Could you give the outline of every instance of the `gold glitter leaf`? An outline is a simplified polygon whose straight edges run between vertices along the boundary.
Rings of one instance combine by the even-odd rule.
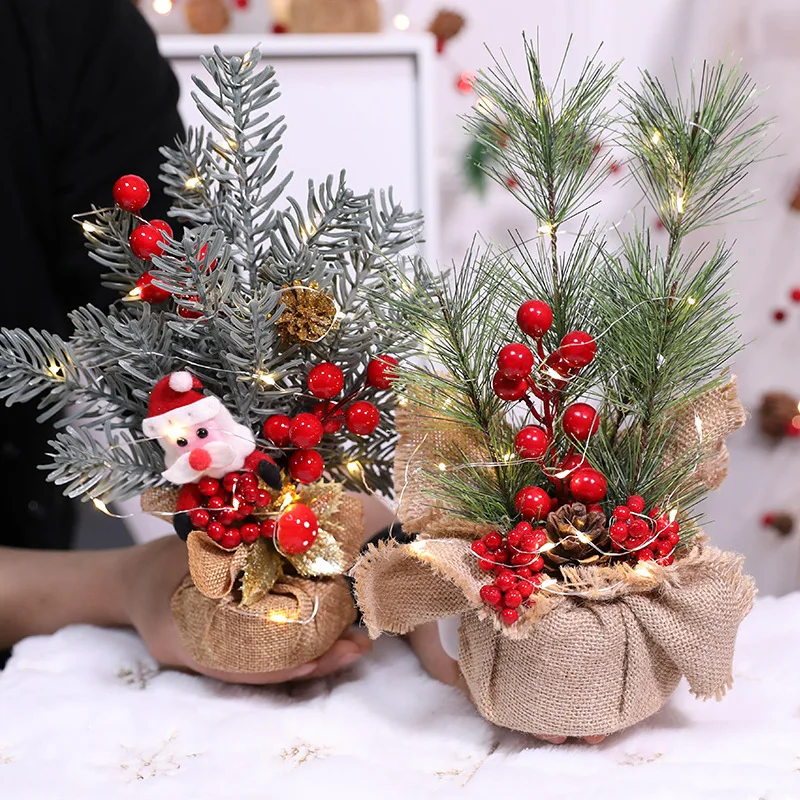
[[[270,541],[261,537],[251,545],[242,578],[242,595],[241,606],[248,606],[254,604],[270,591],[282,573],[282,562],[281,558]]]
[[[320,289],[315,281],[306,286],[295,280],[292,287],[285,286],[281,298],[285,308],[276,324],[284,344],[313,342],[320,341],[333,329],[337,312],[337,308],[331,295]]]
[[[299,555],[289,556],[288,559],[300,575],[304,577],[321,577],[342,574],[346,571],[345,555],[336,538],[329,532],[320,528],[317,538],[309,550]]]

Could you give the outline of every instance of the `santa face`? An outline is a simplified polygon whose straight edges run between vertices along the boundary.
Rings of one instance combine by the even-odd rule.
[[[206,420],[194,420],[189,424],[177,424],[165,430],[159,440],[165,452],[165,464],[167,468],[162,474],[168,482],[178,485],[195,482],[203,477],[222,478],[225,474],[242,469],[245,459],[255,448],[255,437],[248,427],[235,422],[229,411],[220,404],[215,414]]]

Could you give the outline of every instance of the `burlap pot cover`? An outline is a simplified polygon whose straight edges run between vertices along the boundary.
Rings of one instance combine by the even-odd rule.
[[[380,9],[378,0],[292,0],[291,9],[290,28],[292,33],[374,33],[380,31]]]
[[[684,675],[699,698],[721,697],[732,683],[731,666],[738,625],[751,608],[755,594],[754,582],[742,573],[740,557],[707,546],[702,536],[668,568],[656,565],[596,567],[569,570],[565,575],[568,586],[554,585],[536,595],[534,604],[514,626],[504,626],[478,595],[486,579],[469,544],[486,531],[484,527],[456,520],[434,507],[424,493],[424,473],[415,463],[435,463],[457,443],[459,451],[484,461],[479,447],[454,425],[441,423],[429,407],[398,413],[397,426],[401,435],[395,466],[397,489],[404,496],[398,513],[406,530],[420,534],[416,543],[371,547],[354,567],[357,599],[370,635],[406,633],[421,624],[459,614],[459,665],[476,707],[490,722],[524,732],[557,736],[583,736],[612,733],[639,722],[660,709]],[[745,422],[733,378],[690,403],[675,422],[673,443],[664,455],[666,463],[699,446],[705,457],[692,478],[713,489],[723,480],[728,460],[723,438]]]
[[[242,673],[278,671],[307,663],[324,654],[355,619],[356,613],[347,581],[342,575],[323,578],[282,577],[265,597],[246,607],[239,605],[237,581],[246,560],[246,546],[230,551],[219,547],[202,532],[191,532],[187,541],[190,573],[172,597],[172,611],[183,645],[198,663],[207,668]],[[349,566],[355,561],[363,540],[363,514],[361,500],[345,494],[331,520],[340,532],[335,533]],[[142,509],[152,513],[175,509],[176,491],[157,488],[142,496]]]

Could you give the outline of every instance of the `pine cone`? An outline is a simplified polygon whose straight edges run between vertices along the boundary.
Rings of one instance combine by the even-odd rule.
[[[759,426],[764,435],[775,440],[779,440],[786,436],[788,427],[792,420],[798,413],[798,400],[790,395],[780,392],[771,392],[764,395],[758,412]]]
[[[564,566],[573,566],[606,563],[611,557],[602,554],[611,550],[611,541],[605,524],[606,520],[605,515],[599,511],[588,512],[585,506],[579,502],[562,506],[556,511],[548,515],[546,525],[548,540],[557,546],[544,550],[542,554],[548,569],[552,571]]]

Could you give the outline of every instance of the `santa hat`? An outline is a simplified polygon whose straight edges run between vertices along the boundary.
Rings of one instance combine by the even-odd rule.
[[[163,436],[168,429],[176,427],[187,427],[213,418],[220,412],[221,404],[217,397],[203,395],[203,387],[200,380],[185,371],[177,371],[160,380],[153,389],[150,395],[147,417],[143,422],[143,431],[147,437]]]

